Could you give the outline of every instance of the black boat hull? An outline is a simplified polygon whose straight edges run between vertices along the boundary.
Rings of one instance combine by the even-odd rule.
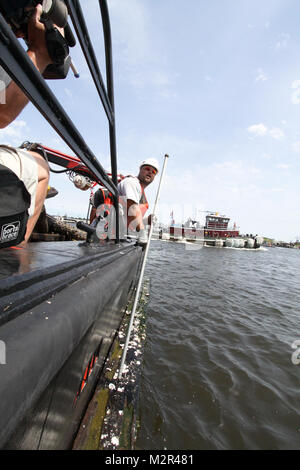
[[[129,295],[136,281],[142,251],[128,243],[118,247],[105,248],[104,251],[84,248],[79,257],[73,256],[72,261],[64,262],[41,269],[35,269],[27,273],[0,280],[0,290],[2,294],[0,337],[6,347],[6,363],[0,366],[0,414],[1,418],[0,447],[6,449],[67,449],[71,447],[79,425],[117,329],[122,319]],[[68,246],[68,242],[62,242],[54,246]],[[64,269],[68,262],[68,269]]]

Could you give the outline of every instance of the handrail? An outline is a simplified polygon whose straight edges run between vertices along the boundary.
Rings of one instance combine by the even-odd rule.
[[[82,136],[53,93],[40,73],[34,66],[0,12],[0,64],[23,91],[38,110],[76,155],[114,196],[116,213],[116,243],[119,242],[118,192],[117,185],[117,163],[114,110],[113,87],[113,77],[111,51],[110,22],[106,0],[99,0],[103,24],[106,53],[107,80],[108,94],[105,89],[96,57],[92,48],[83,16],[78,0],[66,0],[70,9],[71,18],[79,40],[80,44],[93,78],[109,122],[112,176],[112,180],[108,177],[106,172],[84,140]]]
[[[112,51],[111,29],[110,28],[109,14],[106,0],[99,0],[99,3],[102,19],[104,38],[105,51],[106,63],[107,85],[107,91],[109,100],[114,113],[114,91],[113,74]],[[117,184],[117,158],[116,145],[115,126],[115,122],[110,122],[110,140],[111,148],[112,170],[112,177],[115,184]]]
[[[91,41],[80,4],[78,0],[66,0],[70,16],[78,39],[94,82],[108,119],[111,123],[113,120],[113,110],[108,98],[105,88],[94,50]]]
[[[106,0],[99,0],[99,4],[101,13],[104,37],[105,52],[106,64],[107,86],[107,91],[110,102],[114,113],[114,90],[113,73],[112,50],[111,29],[110,27],[109,14]],[[109,123],[110,147],[111,157],[111,161],[112,179],[116,187],[118,183],[117,166],[117,152],[116,145],[115,122],[115,117],[113,121]],[[118,198],[115,198],[114,204],[115,210],[116,222],[116,239],[119,240],[120,233],[119,232],[119,207]]]

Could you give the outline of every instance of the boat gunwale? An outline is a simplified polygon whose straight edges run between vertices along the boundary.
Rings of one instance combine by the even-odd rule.
[[[126,243],[117,245],[111,243],[109,252],[96,253],[100,247],[94,246],[91,250],[95,249],[95,254],[88,256],[82,256],[78,259],[58,264],[15,276],[11,276],[0,280],[0,293],[2,296],[0,299],[0,326],[10,321],[47,299],[59,292],[72,283],[94,271],[103,268],[114,261],[119,257],[127,256],[131,251],[138,249],[133,243]],[[43,246],[47,242],[42,242]]]

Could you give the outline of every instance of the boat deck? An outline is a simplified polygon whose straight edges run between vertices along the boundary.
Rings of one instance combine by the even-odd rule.
[[[2,279],[12,276],[19,276],[26,273],[32,273],[38,270],[51,267],[90,256],[96,252],[99,254],[110,253],[116,249],[115,245],[106,244],[100,245],[96,248],[92,248],[86,245],[82,242],[66,241],[68,242],[58,242],[42,242],[30,243],[25,247],[8,248],[0,250],[0,287]]]
[[[134,248],[133,243],[125,242],[118,244],[105,242],[101,244],[88,246],[83,242],[64,241],[60,242],[45,242],[29,243],[26,247],[19,249],[8,248],[0,250],[0,325],[29,309],[35,304],[47,298],[94,270],[99,269],[120,258]]]

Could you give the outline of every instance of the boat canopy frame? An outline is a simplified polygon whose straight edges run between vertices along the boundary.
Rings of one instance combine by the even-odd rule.
[[[77,36],[109,123],[110,155],[112,176],[111,180],[106,172],[56,97],[43,77],[35,67],[2,15],[0,12],[0,64],[27,96],[32,103],[75,154],[86,166],[100,183],[111,192],[114,198],[114,203],[116,214],[116,235],[115,242],[119,244],[119,217],[117,164],[116,133],[114,105],[114,91],[111,32],[107,0],[99,0],[99,4],[102,21],[105,51],[106,87],[105,86],[84,18],[79,0],[66,0],[67,7]]]

